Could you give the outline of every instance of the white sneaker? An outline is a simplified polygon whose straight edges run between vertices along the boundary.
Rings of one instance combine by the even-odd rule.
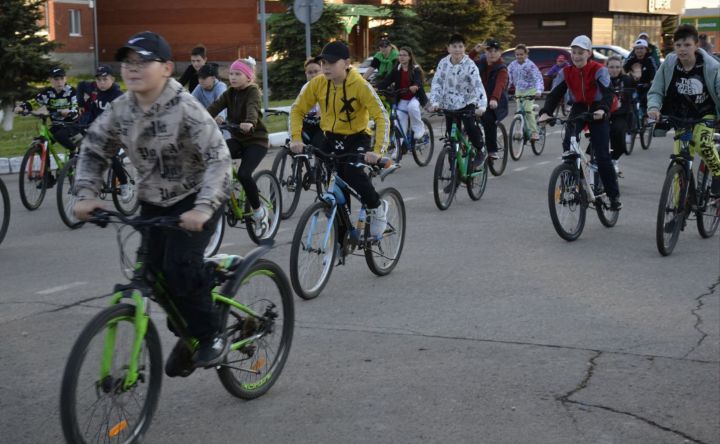
[[[630,133],[626,133],[625,138],[626,145],[630,145],[632,142],[632,135]]]
[[[268,212],[264,205],[262,205],[258,210],[254,211],[252,218],[255,225],[255,233],[258,238],[262,238],[269,229],[269,219]]]
[[[121,201],[124,203],[129,203],[132,199],[134,194],[133,191],[128,184],[121,184],[119,188],[120,188],[120,193]]]
[[[381,203],[379,207],[374,209],[367,209],[367,215],[371,218],[370,227],[370,235],[375,238],[380,237],[383,235],[387,227],[387,214],[388,202],[385,200],[381,200]]]
[[[619,166],[619,160],[613,160],[612,162],[617,176],[620,177],[622,177],[622,173]]]

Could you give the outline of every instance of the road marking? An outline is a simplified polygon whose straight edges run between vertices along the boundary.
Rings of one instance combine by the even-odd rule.
[[[230,243],[223,243],[220,248],[222,248],[234,246],[237,244],[233,242],[228,242]]]
[[[522,166],[524,167],[519,167],[512,170],[512,171],[517,172],[526,170],[528,167],[526,166]]]
[[[419,198],[416,196],[412,196],[414,197],[407,197],[402,199],[405,201],[405,202],[415,200]]]
[[[549,161],[544,161],[537,163],[538,166],[548,164],[551,162]]]
[[[36,294],[45,295],[59,292],[73,288],[85,285],[88,283],[86,282],[78,281],[64,285],[53,287],[43,290],[36,292]]]

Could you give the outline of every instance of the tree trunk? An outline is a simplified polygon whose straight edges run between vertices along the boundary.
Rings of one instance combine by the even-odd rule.
[[[13,106],[10,102],[10,104],[0,104],[0,119],[2,122],[2,126],[3,130],[7,132],[12,131],[13,127],[14,114],[13,111]]]

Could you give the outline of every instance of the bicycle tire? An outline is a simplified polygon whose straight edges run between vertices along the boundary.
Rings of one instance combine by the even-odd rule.
[[[701,183],[698,183],[696,195],[700,197],[699,202],[698,209],[696,213],[696,219],[698,231],[702,238],[709,238],[713,236],[717,230],[720,223],[720,199],[715,199],[711,202],[709,195],[712,179],[712,174],[702,162],[700,168],[705,168],[705,173]],[[0,242],[2,239],[2,235],[0,232]]]
[[[486,189],[488,177],[488,163],[485,159],[480,170],[481,174],[473,176],[469,173],[466,184],[469,197],[474,201],[480,200],[484,193]],[[472,173],[478,172],[477,170]]]
[[[546,141],[546,135],[544,130],[540,129],[538,132],[539,138],[538,140],[531,140],[531,146],[532,150],[535,155],[540,156],[544,150],[545,145]]]
[[[294,213],[297,207],[302,189],[302,162],[292,157],[286,148],[281,148],[274,158],[271,171],[279,181],[280,188],[283,193],[281,215],[281,219],[285,220],[291,217]]]
[[[685,219],[687,192],[687,186],[684,167],[678,164],[673,164],[667,171],[665,180],[663,186],[658,207],[656,229],[656,244],[659,252],[662,256],[666,256],[670,255],[676,246],[680,231],[683,227]],[[666,217],[671,213],[675,214],[672,219],[666,221]],[[669,199],[673,199],[671,203],[672,207],[668,208]],[[678,187],[674,191],[673,187]]]
[[[403,199],[399,191],[394,188],[386,188],[378,192],[380,199],[388,201],[388,210],[386,214],[388,226],[381,240],[376,243],[372,242],[364,248],[366,262],[371,272],[379,276],[384,276],[390,273],[397,265],[403,249],[405,236],[406,218],[404,203]],[[366,239],[369,239],[370,227],[370,223],[366,223]]]
[[[258,244],[263,240],[275,239],[274,238],[279,228],[281,218],[282,198],[280,185],[277,179],[271,171],[267,170],[262,170],[257,172],[253,175],[253,179],[257,185],[260,197],[261,204],[264,205],[268,215],[269,228],[259,237],[255,231],[255,225],[250,208],[249,201],[246,201],[246,211],[245,226],[250,238],[254,243]]]
[[[268,333],[252,343],[235,350],[231,350],[217,369],[218,376],[222,384],[229,393],[242,399],[249,400],[262,396],[272,387],[279,377],[287,360],[292,342],[294,323],[294,309],[292,293],[287,277],[279,265],[268,260],[260,259],[252,265],[236,296],[245,306],[251,308],[257,313],[263,315],[270,313],[278,317],[269,316],[270,325],[264,325],[243,311],[228,305],[224,305],[221,312],[221,319],[225,329],[224,333],[231,343],[244,339],[263,329]],[[255,291],[253,285],[261,278],[269,278],[279,294],[278,300],[268,300],[275,288],[266,292]],[[277,348],[267,347],[268,340],[276,335],[280,329]],[[241,358],[237,361],[249,364],[249,370],[237,368],[232,360],[237,357]],[[245,301],[254,295],[259,298],[249,303]],[[243,377],[251,377],[254,381],[248,381]],[[279,302],[281,310],[275,311]],[[267,358],[274,352],[272,359]]]
[[[425,129],[425,133],[428,137],[428,142],[421,144],[416,143],[412,151],[413,157],[417,165],[421,167],[427,166],[432,159],[434,152],[434,143],[435,145],[434,133],[430,121],[426,118],[421,118]]]
[[[642,133],[640,134],[640,138],[641,146],[643,150],[649,150],[653,137],[654,128],[654,124],[649,124],[642,127]]]
[[[403,156],[403,147],[405,150],[408,148],[403,146],[403,138],[400,131],[397,127],[392,127],[390,135],[390,147],[391,149],[388,153],[393,161],[400,164]]]
[[[41,165],[41,156],[43,148],[42,144],[36,141],[31,144],[22,159],[19,174],[19,189],[21,202],[25,208],[31,211],[39,208],[45,196],[47,187],[47,183],[44,176],[49,172],[49,165],[45,165],[45,172],[34,173],[34,165]],[[33,169],[33,173],[28,177],[28,167],[30,163]],[[50,156],[48,152],[48,157],[46,161],[49,162]]]
[[[517,161],[521,158],[523,151],[525,142],[524,137],[524,130],[521,116],[517,115],[512,120],[508,136],[510,157],[515,161]]]
[[[131,344],[135,333],[134,327],[135,306],[127,304],[118,304],[107,308],[100,312],[85,326],[75,343],[69,356],[63,375],[60,398],[60,414],[63,433],[68,443],[84,443],[88,442],[83,436],[83,428],[87,430],[90,424],[81,427],[78,409],[78,389],[85,388],[93,392],[88,396],[108,395],[110,405],[108,413],[118,405],[122,405],[118,399],[142,386],[147,390],[145,396],[134,399],[138,404],[142,401],[137,420],[129,424],[126,409],[122,411],[118,422],[101,425],[96,433],[100,434],[104,430],[109,435],[115,431],[119,434],[128,431],[127,438],[122,440],[123,443],[138,443],[149,427],[158,402],[162,381],[162,351],[158,333],[152,321],[148,321],[148,327],[145,336],[146,362],[138,366],[141,373],[137,383],[129,390],[123,390],[117,385],[122,383],[126,366],[118,365],[126,363],[119,359],[113,359],[113,364],[120,368],[113,368],[108,380],[98,381],[99,368],[101,361],[104,338],[103,331],[113,323],[116,327],[115,349],[113,358],[117,358],[117,343],[124,335],[124,331],[117,332],[121,323],[129,323],[128,337]],[[97,379],[93,384],[79,384],[82,370],[94,339],[100,340],[100,355],[91,357],[87,364],[96,363],[98,367],[87,373],[89,377]],[[94,406],[101,400],[96,400]]]
[[[225,223],[225,212],[221,211],[212,234],[204,252],[204,257],[210,257],[215,255],[218,251],[222,243],[224,237],[226,221]]]
[[[457,165],[454,159],[454,154],[452,146],[446,145],[440,152],[436,162],[434,174],[433,189],[434,198],[437,208],[443,211],[449,208],[456,193],[459,182],[457,170]],[[444,173],[444,167],[448,165],[448,172]],[[453,155],[450,155],[451,151]]]
[[[305,210],[298,221],[293,238],[290,255],[290,278],[293,289],[298,296],[307,300],[316,298],[326,285],[329,280],[333,270],[337,251],[336,245],[339,245],[337,222],[331,226],[326,249],[323,253],[321,244],[324,240],[328,227],[327,223],[331,209],[327,203],[321,202],[316,202]],[[306,253],[310,256],[302,258],[304,264],[307,259],[311,259],[313,255],[317,255],[320,260],[319,275],[316,279],[311,279],[307,285],[302,282],[304,275],[300,269],[301,253]],[[305,234],[305,229],[310,223],[315,214],[317,218],[312,225],[313,232]],[[317,221],[326,221],[320,228],[317,227]],[[309,240],[311,245],[303,245]]]
[[[4,181],[0,178],[0,244],[1,244],[7,234],[11,212],[9,194],[6,187]]]
[[[618,220],[619,216],[619,211],[614,211],[610,210],[610,204],[609,199],[606,194],[604,196],[596,198],[595,204],[595,208],[599,219],[603,226],[610,228],[615,226]]]
[[[112,198],[115,208],[121,213],[126,216],[131,216],[136,213],[140,205],[137,190],[136,169],[131,164],[125,153],[119,154],[119,160],[127,180],[127,185],[132,193],[132,198],[127,202],[123,202],[119,181],[114,170],[111,170],[110,183]]]
[[[507,132],[504,126],[501,122],[497,122],[497,135],[498,159],[493,160],[489,158],[488,164],[491,174],[498,176],[502,175],[506,168],[509,150],[507,140]]]
[[[563,163],[555,168],[551,174],[548,189],[548,204],[552,222],[556,231],[561,238],[567,241],[574,241],[581,235],[584,228],[586,217],[586,206],[583,201],[583,191],[579,173],[575,167],[571,165]],[[565,228],[564,223],[568,219],[570,223],[570,229]],[[558,206],[563,209],[562,213],[558,211]],[[562,179],[562,183],[558,184],[558,179]],[[577,216],[574,218],[569,216]],[[574,224],[572,219],[575,219]]]
[[[77,229],[85,223],[73,215],[74,206],[78,201],[75,190],[75,178],[77,161],[77,157],[72,157],[58,173],[56,188],[56,199],[59,216],[63,223],[70,229]]]
[[[630,133],[631,137],[630,139],[630,143],[626,144],[626,150],[625,154],[629,156],[631,155],[634,149],[635,143],[636,143],[637,135],[636,131],[632,130]]]

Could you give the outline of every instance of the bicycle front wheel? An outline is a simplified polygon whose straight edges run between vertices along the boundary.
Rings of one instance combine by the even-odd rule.
[[[112,191],[112,198],[115,208],[121,213],[126,216],[131,216],[136,212],[140,204],[138,197],[137,184],[137,171],[125,153],[121,153],[118,157],[121,170],[120,174],[124,175],[126,180],[125,187],[125,192],[123,195],[123,187],[118,176],[118,172],[113,170],[110,179],[110,184]]]
[[[225,226],[225,211],[221,211],[221,213],[215,225],[213,233],[208,244],[205,249],[204,254],[205,257],[210,257],[216,254],[220,247],[224,236]]]
[[[414,147],[412,154],[417,165],[423,167],[428,165],[432,158],[434,151],[434,135],[431,123],[427,118],[422,118],[425,134],[425,136],[421,142],[416,141]]]
[[[261,258],[251,267],[238,292],[235,296],[236,300],[252,311],[252,314],[229,305],[224,305],[221,311],[225,334],[232,348],[217,370],[220,381],[229,393],[237,397],[248,400],[258,398],[267,392],[279,378],[289,353],[293,336],[294,318],[294,310],[292,293],[286,276],[278,264]]]
[[[488,164],[491,174],[498,176],[502,175],[507,165],[508,153],[509,150],[507,140],[507,132],[504,126],[501,122],[497,122],[497,151],[498,159],[489,159]]]
[[[662,190],[658,208],[656,230],[656,242],[658,250],[662,256],[667,256],[671,254],[677,242],[681,230],[685,222],[686,211],[687,185],[687,179],[683,166],[678,164],[674,164],[668,169]]]
[[[135,323],[135,307],[128,304],[118,304],[104,310],[94,317],[81,333],[71,352],[63,375],[60,399],[60,413],[63,432],[67,443],[115,442],[138,443],[149,427],[159,399],[162,374],[162,355],[160,339],[154,324],[150,321],[137,358],[138,370],[137,380],[127,388],[125,383],[129,370],[133,342],[136,336]]]
[[[606,194],[602,196],[596,198],[595,204],[595,208],[597,212],[599,220],[605,227],[610,228],[616,225],[617,221],[619,217],[619,211],[614,211],[610,209],[610,203],[609,199]]]
[[[586,207],[583,202],[582,194],[583,192],[579,173],[573,166],[566,164],[560,164],[551,174],[548,191],[548,201],[551,218],[554,228],[560,237],[567,241],[574,241],[582,234],[586,217]]]
[[[467,180],[467,189],[469,197],[474,201],[478,201],[483,195],[486,188],[488,177],[488,162],[484,161],[480,170],[476,170],[469,174]]]
[[[520,159],[522,155],[524,147],[524,130],[522,117],[516,114],[511,123],[509,133],[509,149],[511,158],[516,161]]]
[[[50,177],[50,170],[49,165],[42,166],[42,159],[43,145],[39,142],[33,142],[22,159],[19,174],[19,184],[20,198],[22,203],[25,208],[32,211],[38,208],[41,204],[44,198]],[[48,157],[45,162],[49,162],[49,152]]]
[[[720,223],[720,199],[710,199],[709,195],[712,179],[712,175],[703,163],[700,168],[705,168],[705,173],[701,183],[698,184],[697,191],[697,195],[700,196],[700,202],[697,213],[697,225],[700,236],[704,238],[709,238],[713,236],[717,230]],[[2,234],[0,228],[0,242],[2,239]]]
[[[386,215],[387,221],[387,227],[381,239],[368,242],[365,248],[365,254],[366,262],[370,270],[375,274],[379,276],[383,276],[389,274],[395,267],[399,260],[404,244],[406,220],[404,202],[400,193],[395,188],[388,188],[379,192],[380,198],[388,202],[388,206]],[[369,236],[369,223],[366,229],[366,240]]]
[[[251,240],[257,244],[262,240],[273,239],[278,231],[281,218],[282,198],[280,185],[273,173],[267,170],[263,170],[256,173],[253,178],[257,185],[260,201],[265,208],[268,214],[267,225],[263,230],[258,230],[250,214],[246,219],[246,229]]]
[[[457,167],[455,160],[455,151],[450,145],[446,145],[441,151],[437,159],[434,173],[433,192],[436,205],[440,210],[447,210],[449,207],[456,192],[459,182]]]
[[[282,148],[276,155],[272,165],[271,171],[278,180],[282,196],[282,202],[281,219],[289,219],[295,211],[297,207],[302,189],[302,161],[294,159],[288,149]]]
[[[5,185],[1,178],[0,180],[0,242],[1,244],[7,232],[9,224],[10,216],[10,205],[9,194]]]
[[[544,150],[546,139],[546,134],[544,129],[540,128],[538,132],[539,138],[538,140],[531,140],[531,147],[534,154],[538,156],[541,155]]]
[[[641,132],[640,137],[641,146],[643,150],[649,150],[653,136],[654,128],[654,124],[648,124],[643,127]]]
[[[336,224],[330,220],[332,209],[329,205],[323,202],[316,202],[305,211],[301,216],[296,227],[292,243],[290,257],[290,276],[293,289],[298,296],[304,299],[312,299],[318,296],[329,280],[333,269],[336,252],[336,246],[339,242]]]
[[[60,217],[63,223],[69,228],[74,229],[81,227],[84,223],[74,216],[74,207],[78,200],[75,188],[75,180],[77,156],[68,161],[58,175],[56,193],[57,206]]]

